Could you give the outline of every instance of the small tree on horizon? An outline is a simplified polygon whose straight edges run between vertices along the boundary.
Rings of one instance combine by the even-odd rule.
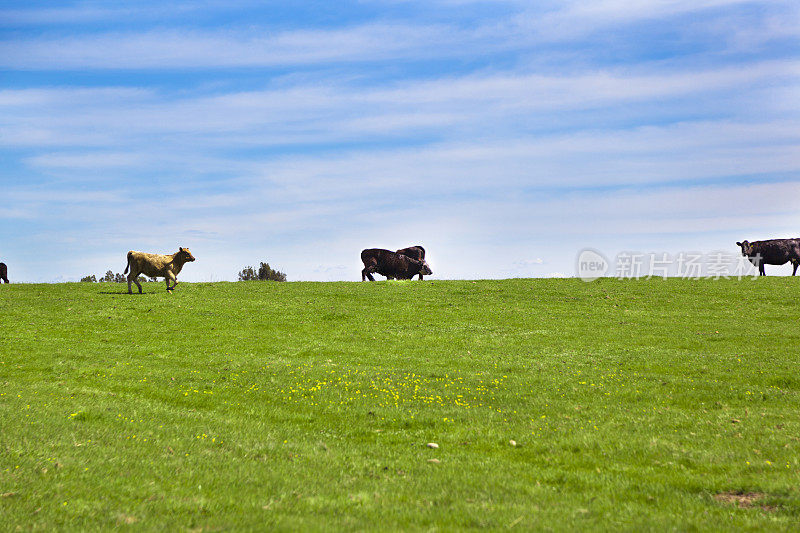
[[[109,270],[97,281],[102,282],[108,282],[124,283],[128,280],[125,275],[118,273],[115,274],[112,270]],[[92,281],[86,278],[90,277],[88,276],[81,281]],[[91,278],[95,278],[92,275]]]
[[[257,271],[253,266],[248,266],[239,272],[238,277],[238,281],[249,281],[253,280],[268,281],[276,281],[283,282],[287,280],[286,274],[280,271],[272,269],[268,263],[261,262]]]
[[[97,282],[95,275],[90,275],[88,276],[82,277],[80,281],[83,282],[93,282],[91,283]]]
[[[274,281],[285,282],[287,278],[286,274],[277,270],[272,269],[268,263],[261,262],[258,272],[258,279],[266,281]]]
[[[250,281],[258,279],[257,273],[252,266],[248,266],[239,272],[238,277],[238,281]]]

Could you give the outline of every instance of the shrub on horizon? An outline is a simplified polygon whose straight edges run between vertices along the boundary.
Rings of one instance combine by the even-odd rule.
[[[286,274],[280,271],[272,269],[268,263],[261,262],[257,272],[252,266],[248,266],[239,272],[238,277],[238,281],[249,281],[253,280],[266,281],[277,281],[282,282],[287,280]]]

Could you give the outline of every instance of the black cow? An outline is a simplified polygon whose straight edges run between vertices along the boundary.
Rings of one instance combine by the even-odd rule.
[[[416,260],[421,261],[425,261],[425,249],[421,246],[417,245],[406,248],[401,249],[396,251],[396,253],[401,254]]]
[[[4,281],[6,284],[10,283],[8,279],[7,270],[7,265],[4,263],[0,262],[0,280]]]
[[[417,245],[397,250],[396,253],[404,255],[418,261],[425,261],[425,249],[421,246]],[[387,279],[395,279],[391,276],[387,276]]]
[[[747,257],[754,266],[758,267],[760,276],[766,276],[765,272],[764,265],[768,264],[773,265],[782,265],[788,262],[793,263],[793,270],[792,275],[795,275],[800,263],[800,239],[773,239],[771,240],[749,242],[745,241],[736,243],[741,249],[743,256]]]
[[[428,265],[424,260],[418,260],[399,253],[383,249],[366,249],[361,252],[361,259],[364,265],[362,272],[362,281],[366,280],[375,281],[371,273],[377,273],[387,277],[387,279],[412,279],[415,275],[419,275],[419,280],[423,279],[423,275],[431,275],[432,271]]]

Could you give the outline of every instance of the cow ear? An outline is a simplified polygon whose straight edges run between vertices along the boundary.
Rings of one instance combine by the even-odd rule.
[[[181,247],[179,247],[179,251],[183,252],[185,250]]]
[[[742,245],[742,243],[740,242],[736,242],[736,245],[741,247]]]

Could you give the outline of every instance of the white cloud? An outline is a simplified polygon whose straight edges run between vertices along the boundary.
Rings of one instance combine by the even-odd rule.
[[[449,142],[478,137],[483,142],[510,137],[520,139],[520,130],[567,127],[576,130],[579,113],[634,113],[633,106],[651,104],[656,110],[672,102],[678,112],[696,109],[702,102],[709,110],[762,119],[770,114],[787,116],[777,120],[772,137],[797,115],[794,95],[800,83],[800,64],[795,61],[768,61],[751,65],[748,69],[729,68],[682,71],[656,74],[616,70],[556,75],[498,73],[399,83],[391,87],[366,87],[332,82],[323,87],[309,84],[206,96],[169,96],[135,88],[22,90],[0,91],[0,146],[95,146],[111,153],[144,147],[158,159],[160,150],[175,153],[194,147],[271,146],[374,140],[376,135],[394,138],[424,133],[444,136]],[[654,109],[645,108],[637,112],[646,116]],[[645,138],[646,128],[636,131]]]
[[[626,0],[596,0],[592,2],[576,1],[566,2],[568,8],[560,12],[564,18],[571,18],[590,19],[596,21],[608,21],[635,20],[660,18],[681,13],[701,11],[712,8],[725,7],[746,4],[754,4],[753,0],[638,0],[634,1]],[[769,3],[778,4],[786,2],[765,2]]]
[[[169,2],[142,0],[133,4],[123,5],[114,1],[104,6],[102,2],[79,2],[54,8],[39,7],[32,3],[27,8],[4,9],[0,11],[0,26],[10,26],[75,25],[100,22],[117,23],[151,21],[178,20],[192,13],[233,11],[261,3],[260,2],[241,0],[229,0],[219,1],[213,0],[193,1],[171,0]]]
[[[398,24],[373,24],[343,29],[321,30],[298,30],[278,32],[268,30],[254,31],[201,32],[190,30],[153,30],[142,33],[117,33],[95,34],[53,39],[43,38],[0,42],[0,66],[23,70],[48,69],[116,69],[224,67],[255,67],[297,65],[345,61],[367,61],[408,56],[420,53],[429,47],[452,56],[457,50],[456,44],[466,38],[457,28]]]
[[[543,10],[526,2],[521,2],[522,12],[513,19],[516,31],[526,30],[533,33],[538,41],[568,41],[582,38],[593,33],[632,24],[660,21],[664,23],[672,18],[692,14],[703,27],[706,33],[720,36],[719,41],[726,42],[729,37],[734,37],[742,26],[740,22],[731,21],[726,15],[733,8],[745,6],[758,6],[764,18],[747,17],[749,28],[759,28],[759,34],[749,33],[751,44],[761,43],[773,37],[764,31],[771,26],[775,28],[773,14],[790,20],[800,13],[797,3],[790,0],[624,0],[598,0],[589,2],[581,0],[558,2],[552,9]],[[690,24],[684,30],[695,31],[695,27]],[[797,30],[788,29],[788,34],[797,35]],[[681,28],[675,26],[674,30],[679,32]],[[762,27],[762,20],[768,23]],[[700,19],[704,12],[706,16]]]
[[[85,153],[81,154],[45,154],[33,157],[27,160],[32,166],[39,167],[66,167],[72,169],[103,169],[121,167],[140,166],[145,160],[143,154],[125,153]]]
[[[276,29],[260,26],[199,30],[178,25],[139,31],[125,31],[20,39],[0,41],[0,67],[24,70],[51,69],[175,69],[261,67],[373,61],[399,59],[473,57],[501,51],[522,51],[541,43],[580,39],[588,33],[604,27],[740,5],[761,4],[765,13],[745,26],[741,21],[722,23],[717,18],[703,24],[707,31],[716,31],[721,37],[717,41],[739,47],[744,43],[755,45],[779,35],[798,37],[798,31],[790,21],[800,18],[800,8],[788,1],[756,2],[749,0],[716,0],[694,1],[658,0],[631,2],[613,0],[587,2],[583,1],[532,7],[530,2],[519,2],[515,9],[497,19],[490,18],[475,26],[451,23],[411,21],[402,18],[334,28],[316,29]],[[15,12],[10,16],[49,19],[72,14],[77,18],[123,17],[160,11],[161,7],[154,6],[146,10],[133,9],[127,14],[118,8]],[[513,2],[499,2],[513,7]],[[693,26],[684,31],[697,31]]]

